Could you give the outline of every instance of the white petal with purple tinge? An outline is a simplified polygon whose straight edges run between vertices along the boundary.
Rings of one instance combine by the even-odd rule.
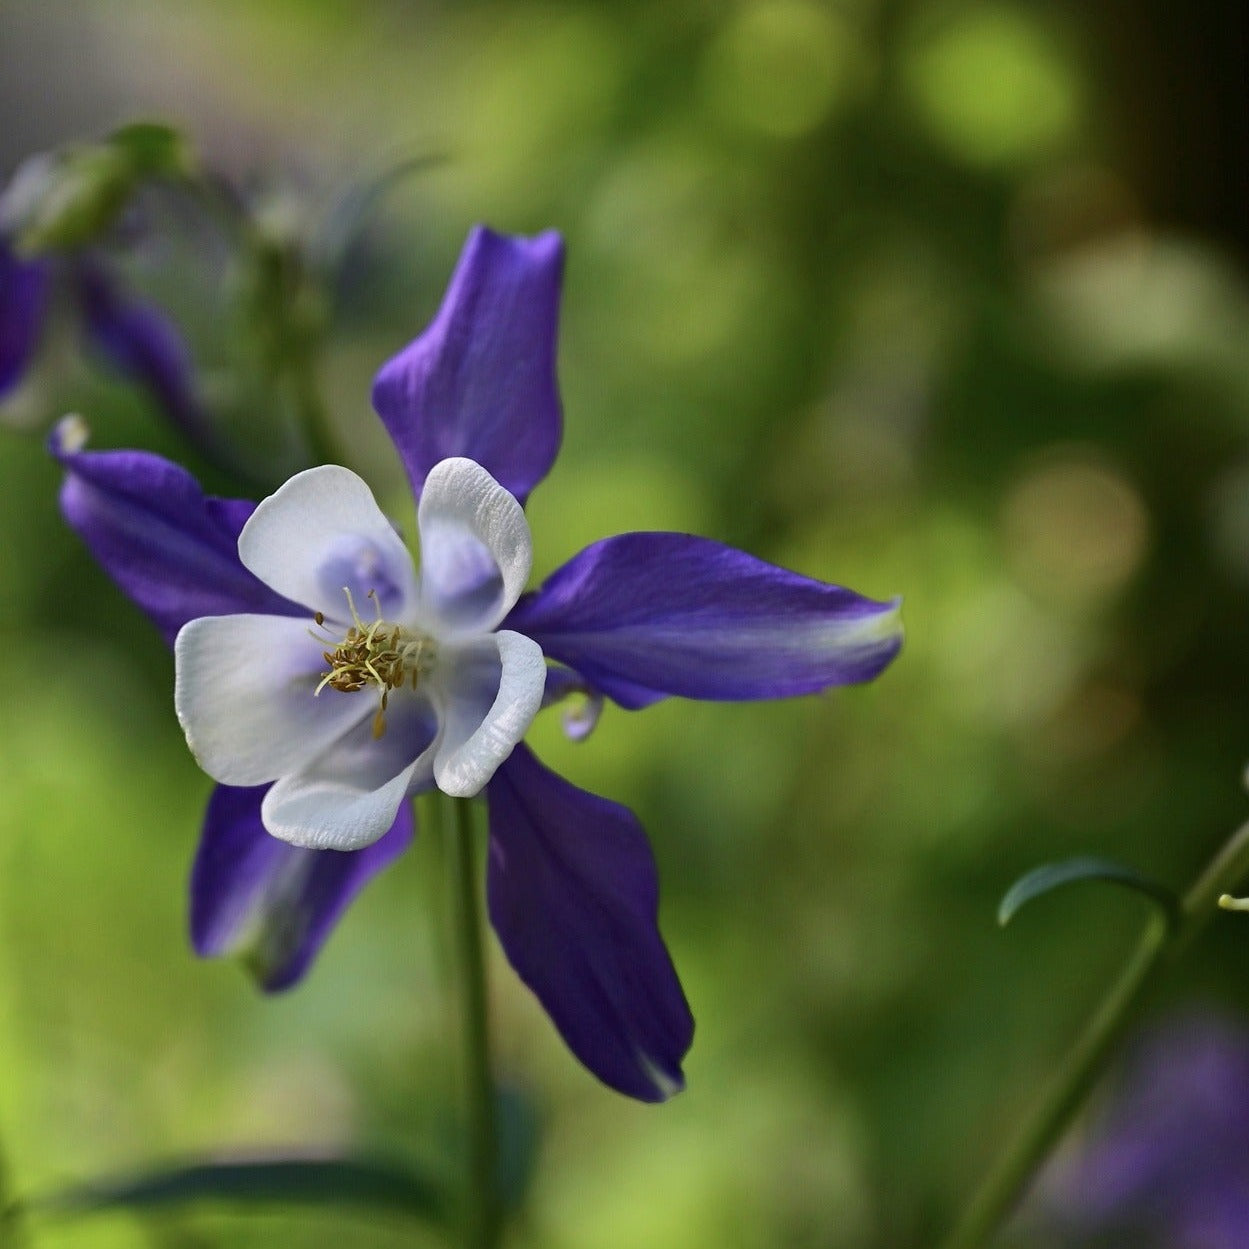
[[[434,753],[439,739],[435,710],[424,693],[398,689],[390,696],[383,735],[375,737],[373,715],[379,705],[371,690],[348,693],[326,690],[323,695],[361,702],[369,714],[295,775],[282,776],[267,794],[260,810],[265,825],[274,836],[296,845],[319,849],[354,850],[373,843],[387,831],[406,797],[433,784]]]
[[[438,696],[442,711],[442,733],[435,757],[434,770],[439,788],[454,797],[468,797],[479,793],[524,735],[540,708],[546,681],[546,667],[540,647],[529,639],[509,630],[475,640],[443,656],[437,676]]]
[[[480,465],[463,457],[443,460],[429,472],[417,511],[421,544],[421,593],[426,617],[442,638],[469,637],[491,631],[504,619],[524,589],[532,566],[532,547],[529,527],[520,504]]]
[[[202,768],[220,783],[243,786],[261,784],[305,766],[374,710],[371,701],[329,690],[314,698],[322,662],[320,645],[309,634],[308,622],[295,617],[236,615],[200,618],[185,625],[175,639],[175,708],[191,749]]]
[[[269,833],[294,845],[323,850],[353,851],[376,842],[393,824],[401,805],[407,798],[411,783],[420,763],[418,759],[377,789],[363,789],[335,780],[327,780],[314,773],[282,777],[267,791],[261,806],[262,820]]]
[[[331,464],[300,472],[259,504],[239,535],[239,557],[246,568],[278,593],[337,622],[352,622],[342,587],[349,586],[357,598],[358,610],[368,623],[374,614],[364,600],[370,589],[376,590],[383,613],[389,620],[411,621],[417,605],[416,579],[412,559],[401,538],[378,507],[366,483],[348,469]]]

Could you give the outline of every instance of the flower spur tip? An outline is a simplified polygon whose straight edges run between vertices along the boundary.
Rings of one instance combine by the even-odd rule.
[[[84,449],[90,438],[90,427],[82,416],[74,412],[64,416],[55,426],[52,437],[53,447],[57,454],[66,455],[76,454]]]

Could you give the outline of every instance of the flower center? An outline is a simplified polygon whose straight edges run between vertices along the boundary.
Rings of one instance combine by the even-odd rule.
[[[435,652],[431,638],[383,620],[379,599],[374,589],[369,591],[376,613],[376,619],[366,627],[359,616],[350,589],[344,588],[353,623],[341,641],[322,653],[328,668],[314,692],[315,697],[327,686],[340,692],[353,693],[372,686],[380,691],[380,704],[372,725],[373,739],[379,739],[386,730],[385,716],[390,692],[410,682],[413,691],[418,688],[420,676],[432,667]],[[324,628],[324,614],[318,611],[314,616],[318,628]],[[332,637],[317,640],[333,641]]]

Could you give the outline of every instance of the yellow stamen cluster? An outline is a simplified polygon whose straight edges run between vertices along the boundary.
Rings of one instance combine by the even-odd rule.
[[[329,667],[313,694],[318,695],[326,686],[344,693],[356,692],[371,686],[380,689],[380,704],[372,725],[374,740],[385,733],[385,716],[390,692],[409,682],[413,690],[417,689],[421,673],[428,670],[433,658],[433,649],[430,639],[383,620],[377,594],[371,590],[368,596],[373,599],[377,617],[368,627],[360,620],[350,589],[344,588],[353,623],[342,640],[322,654]],[[318,627],[324,627],[324,614],[318,611],[314,617]]]

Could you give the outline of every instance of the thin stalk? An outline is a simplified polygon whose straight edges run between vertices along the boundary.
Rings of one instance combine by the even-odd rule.
[[[26,1229],[22,1204],[13,1192],[11,1173],[6,1155],[0,1145],[0,1249],[26,1249],[31,1243]]]
[[[450,909],[446,886],[449,877],[446,797],[436,788],[417,798],[417,817],[422,853],[428,854],[425,905],[431,918],[436,969],[444,996],[449,996],[452,977],[450,950]]]
[[[1218,898],[1249,874],[1249,826],[1245,824],[1228,839],[1183,898],[1177,919],[1170,925],[1160,913],[1153,916],[1119,976],[1092,1015],[1035,1109],[979,1188],[952,1234],[943,1243],[942,1249],[981,1249],[1010,1215],[1092,1089],[1118,1042],[1138,1016],[1162,974],[1186,951],[1218,909]]]
[[[341,463],[344,457],[332,428],[328,410],[322,398],[315,377],[315,362],[308,358],[293,365],[290,374],[291,394],[306,447],[314,464],[328,464]]]
[[[454,915],[453,935],[461,987],[463,1060],[467,1118],[467,1144],[464,1225],[466,1249],[491,1249],[498,1244],[501,1222],[496,1180],[497,1138],[493,1081],[491,1077],[482,920],[473,813],[470,799],[454,799],[455,819],[450,838],[448,857]]]

